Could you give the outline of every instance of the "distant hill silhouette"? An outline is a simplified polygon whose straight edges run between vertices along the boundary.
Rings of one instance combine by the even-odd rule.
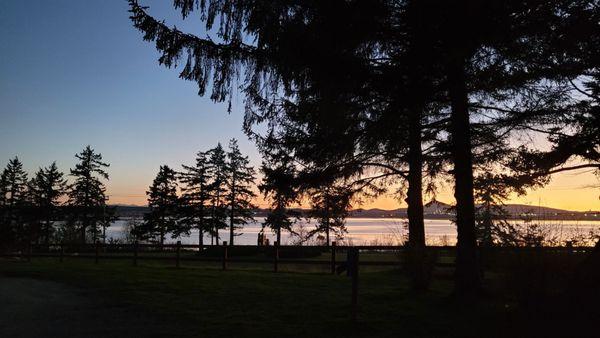
[[[512,218],[517,219],[527,217],[537,219],[537,218],[551,220],[600,220],[600,211],[587,211],[583,212],[560,209],[541,206],[536,206],[520,204],[505,204],[505,209]],[[453,206],[439,201],[434,200],[424,205],[424,212],[425,218],[432,219],[451,219],[454,215]],[[374,218],[385,217],[406,217],[406,208],[392,209],[394,210],[370,209],[356,209],[351,212],[350,217]]]
[[[556,220],[596,220],[600,221],[600,211],[573,211],[548,207],[519,204],[506,204],[505,207],[511,218],[518,219],[527,217],[535,219]],[[406,217],[406,208],[400,208],[389,210],[376,208],[366,209],[359,208],[351,211],[348,217],[357,218],[402,218]],[[424,205],[424,214],[426,219],[450,219],[454,217],[452,205],[435,200]],[[142,217],[144,213],[148,212],[148,206],[116,205],[116,214],[120,217]],[[268,209],[258,209],[255,214],[256,217],[264,217],[268,213]],[[308,209],[295,209],[304,214]]]

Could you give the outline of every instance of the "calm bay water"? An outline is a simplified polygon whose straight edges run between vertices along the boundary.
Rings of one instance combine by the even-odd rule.
[[[407,234],[404,224],[407,220],[398,218],[348,218],[346,224],[348,232],[340,242],[345,244],[362,245],[399,245]],[[564,240],[577,235],[587,235],[591,231],[600,234],[600,221],[546,221],[542,222],[543,232],[550,236]],[[456,241],[456,226],[449,220],[425,219],[425,228],[428,245],[454,245]],[[256,222],[251,223],[237,231],[240,235],[235,238],[235,244],[252,245],[257,244],[257,237],[262,227],[263,218],[257,218]],[[107,229],[107,238],[123,239],[125,235],[124,231],[127,220],[119,220]],[[198,244],[198,231],[192,231],[191,235],[178,238],[167,238],[167,242],[175,242],[180,239],[184,244]],[[314,228],[314,222],[297,222],[296,231],[302,228],[307,232]],[[282,232],[282,244],[293,244],[294,238],[287,232]],[[229,232],[223,229],[220,233],[221,240],[229,240]],[[275,240],[275,235],[267,228],[265,232],[271,243]],[[210,236],[205,236],[204,244],[211,244]],[[522,221],[513,221],[517,224]]]

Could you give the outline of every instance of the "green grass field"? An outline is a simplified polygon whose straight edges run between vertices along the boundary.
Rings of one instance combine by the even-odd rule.
[[[286,336],[309,337],[329,336],[352,337],[364,336],[447,337],[472,337],[507,336],[521,326],[524,317],[512,299],[506,296],[488,295],[476,301],[463,302],[452,298],[452,278],[438,276],[427,293],[415,294],[409,289],[407,279],[401,272],[394,270],[371,272],[361,271],[359,282],[359,313],[357,323],[350,320],[351,281],[347,276],[322,273],[271,272],[250,267],[225,271],[209,266],[184,266],[178,269],[164,262],[140,261],[139,266],[133,267],[130,261],[106,260],[96,265],[91,259],[67,259],[62,263],[50,258],[37,258],[30,261],[0,260],[1,281],[33,279],[37,282],[57,283],[94,304],[89,315],[81,314],[102,322],[105,336],[122,336],[133,332],[141,335],[204,336]],[[22,318],[41,318],[39,325],[43,325],[44,316],[35,315],[35,308],[17,300],[18,311],[24,312]],[[12,325],[23,327],[36,323],[0,322],[0,327],[8,328]],[[86,321],[66,322],[60,325],[87,325]],[[493,290],[494,278],[485,281]]]
[[[357,323],[350,322],[350,279],[345,276],[316,273],[275,273],[253,269],[221,271],[217,269],[188,267],[178,269],[159,263],[143,263],[134,268],[129,261],[106,261],[96,265],[90,260],[70,260],[60,263],[55,259],[35,259],[31,262],[2,261],[0,271],[4,278],[16,277],[58,282],[73,288],[85,290],[88,296],[100,300],[100,306],[115,306],[131,316],[130,328],[156,321],[174,335],[211,336],[217,335],[232,336],[371,336],[392,336],[401,332],[415,336],[477,336],[478,329],[493,320],[505,307],[501,304],[487,302],[473,305],[478,309],[457,307],[449,296],[451,292],[451,281],[440,281],[435,283],[431,292],[423,295],[414,295],[409,291],[404,276],[396,271],[362,273],[360,277],[359,318]],[[460,320],[464,311],[478,315],[477,326],[472,326],[472,319]]]

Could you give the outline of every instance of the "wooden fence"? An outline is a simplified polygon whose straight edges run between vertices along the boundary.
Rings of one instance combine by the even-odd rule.
[[[179,268],[184,261],[195,262],[221,262],[222,269],[226,270],[234,263],[271,264],[274,272],[279,271],[279,266],[283,264],[329,266],[330,273],[335,273],[339,267],[348,264],[348,252],[354,249],[358,252],[383,253],[393,253],[398,255],[397,259],[379,260],[360,260],[358,266],[401,266],[402,262],[401,256],[406,250],[406,246],[338,246],[334,241],[330,247],[322,246],[281,246],[276,244],[272,246],[240,245],[230,246],[226,241],[221,245],[212,245],[200,246],[196,244],[184,244],[180,242],[165,245],[140,243],[122,244],[106,244],[98,242],[94,244],[33,244],[21,250],[0,254],[4,257],[18,257],[29,260],[35,257],[56,257],[62,262],[65,258],[74,259],[93,259],[96,264],[101,260],[131,260],[134,266],[141,260],[171,261]],[[593,249],[588,247],[540,247],[536,248],[524,247],[516,248],[510,247],[479,248],[482,255],[491,253],[532,252],[582,254]],[[456,246],[428,246],[427,250],[433,258],[431,263],[438,267],[453,267],[456,250]],[[321,256],[329,254],[329,259],[305,259],[306,255],[301,254],[312,250]],[[252,253],[256,256],[264,255],[266,257],[250,257],[231,254],[236,251],[243,251]],[[285,252],[300,253],[298,258],[285,258]],[[157,253],[160,255],[139,255],[142,253]],[[339,256],[345,252],[347,257]],[[182,255],[183,251],[188,255]]]

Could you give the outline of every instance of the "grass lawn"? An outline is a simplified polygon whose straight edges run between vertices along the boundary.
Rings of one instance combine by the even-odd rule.
[[[361,272],[359,283],[359,317],[356,323],[350,321],[351,280],[343,274],[274,272],[248,269],[222,271],[215,268],[184,266],[178,269],[160,262],[142,262],[134,268],[129,261],[108,260],[95,264],[89,259],[67,260],[62,263],[50,258],[37,258],[31,262],[0,260],[0,277],[2,281],[32,279],[61,285],[94,304],[94,310],[90,315],[103,322],[105,330],[115,336],[138,332],[143,335],[230,336],[300,336],[305,337],[336,336],[423,336],[428,337],[451,336],[462,337],[505,336],[512,331],[516,314],[514,305],[505,300],[489,297],[483,300],[461,303],[451,297],[452,283],[450,279],[438,279],[433,283],[431,291],[421,294],[411,293],[406,279],[399,271]],[[32,323],[4,323],[5,327],[33,324]],[[36,311],[25,303],[20,311]],[[60,325],[85,325],[85,323],[74,322]]]

